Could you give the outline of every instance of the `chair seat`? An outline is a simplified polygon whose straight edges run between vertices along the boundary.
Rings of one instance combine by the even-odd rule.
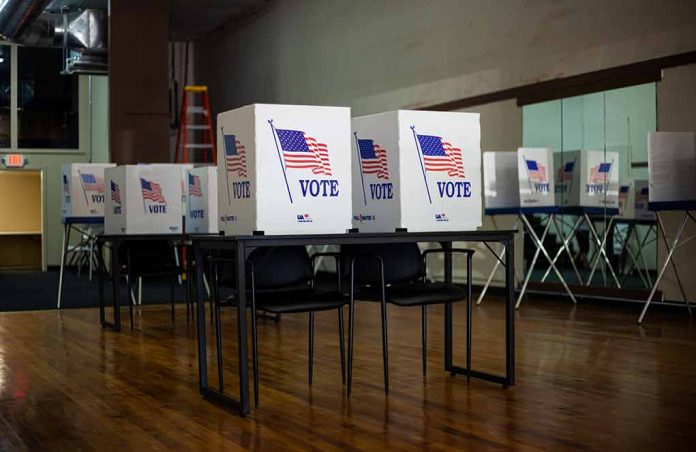
[[[256,309],[274,313],[290,313],[313,312],[326,310],[337,309],[348,303],[348,297],[336,291],[314,291],[310,289],[300,289],[296,290],[276,291],[269,291],[257,292],[256,299]],[[230,304],[236,305],[236,295],[231,295],[225,300]],[[247,307],[251,307],[250,292],[247,295]]]
[[[465,289],[455,285],[436,282],[437,283],[421,283],[403,284],[390,287],[387,290],[387,302],[402,306],[414,306],[447,303],[459,301],[466,298],[467,294]]]

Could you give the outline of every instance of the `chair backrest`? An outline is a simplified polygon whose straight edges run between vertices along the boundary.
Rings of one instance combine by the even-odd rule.
[[[402,283],[416,280],[424,276],[425,270],[420,250],[417,243],[396,243],[394,244],[368,245],[356,245],[342,246],[341,251],[344,253],[358,256],[365,255],[365,257],[356,259],[354,270],[354,277],[357,285],[375,285],[380,284],[380,268],[379,261],[371,256],[379,255],[384,261],[385,284]],[[349,270],[348,265],[343,265],[344,276]]]
[[[313,270],[311,264],[311,259],[304,246],[289,246],[288,247],[258,248],[251,253],[248,260],[254,267],[255,288],[259,290],[309,284],[313,276]],[[235,287],[235,266],[233,262],[226,262],[219,267],[219,281],[224,286]],[[250,276],[249,271],[246,276]]]
[[[150,267],[175,266],[174,249],[171,243],[166,240],[154,240],[128,242],[121,247],[121,262],[125,264],[128,262],[127,257],[130,256],[130,262],[133,267],[141,268]]]

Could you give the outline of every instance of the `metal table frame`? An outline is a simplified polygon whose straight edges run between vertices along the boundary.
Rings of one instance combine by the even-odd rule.
[[[696,236],[690,236],[683,240],[680,240],[689,219],[696,225],[696,201],[687,201],[683,202],[667,202],[649,203],[649,209],[655,211],[657,220],[657,226],[667,250],[667,255],[654,282],[652,289],[645,303],[637,322],[641,324],[663,277],[668,265],[671,263],[683,300],[687,308],[689,315],[692,315],[691,304],[687,297],[680,278],[676,264],[673,259],[674,254],[677,248],[694,239]],[[670,245],[663,222],[660,213],[663,211],[683,211],[683,217],[676,234]]]
[[[198,282],[203,278],[206,255],[212,251],[231,250],[235,251],[237,311],[237,336],[239,371],[239,400],[225,394],[220,390],[209,386],[208,373],[205,310],[204,305],[205,293],[202,284],[197,284],[196,297],[198,314],[197,321],[199,372],[199,389],[204,398],[228,408],[238,410],[243,417],[250,413],[246,316],[246,265],[243,264],[254,249],[261,247],[321,245],[335,245],[439,242],[444,249],[451,249],[453,242],[466,242],[501,243],[507,250],[504,263],[506,270],[505,341],[505,375],[495,375],[458,366],[453,363],[452,350],[453,335],[452,304],[445,304],[445,369],[453,375],[460,374],[501,384],[505,387],[515,385],[514,272],[514,230],[504,231],[437,232],[412,233],[406,232],[384,233],[361,233],[267,236],[263,235],[190,237],[194,252]],[[445,282],[452,283],[452,253],[445,253],[444,272]]]

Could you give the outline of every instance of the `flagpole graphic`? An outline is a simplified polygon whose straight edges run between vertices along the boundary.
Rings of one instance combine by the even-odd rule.
[[[86,203],[86,205],[88,208],[90,204],[84,187],[84,182],[82,179],[82,175],[80,171],[81,170],[77,170],[79,181],[80,179],[81,186]]]
[[[276,135],[276,130],[273,124],[273,120],[269,118],[268,122],[272,130],[273,135],[279,161],[283,174],[288,194],[291,203],[293,203],[293,200],[289,186],[285,167],[281,156],[280,149]]]
[[[415,130],[415,126],[410,126],[413,133],[419,160],[421,167],[428,196],[430,204],[432,204],[432,200],[428,184],[425,168],[423,164],[422,157],[422,152],[419,143],[417,135]]]
[[[228,202],[228,206],[231,202],[229,188],[229,171],[228,167],[227,158],[226,143],[224,135],[224,131],[223,127],[220,127],[221,132],[223,140],[223,150],[225,154],[225,174]]]
[[[364,204],[367,205],[365,188],[364,181],[364,177],[363,170],[362,161],[359,142],[357,135],[357,132],[354,132],[355,140],[356,144],[356,148],[358,156],[359,167],[362,185],[362,188],[364,200]]]

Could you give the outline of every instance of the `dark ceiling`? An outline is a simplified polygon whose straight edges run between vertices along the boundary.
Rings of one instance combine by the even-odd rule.
[[[254,11],[264,6],[270,0],[170,0],[170,35],[172,40],[192,40],[202,36],[234,18]]]

